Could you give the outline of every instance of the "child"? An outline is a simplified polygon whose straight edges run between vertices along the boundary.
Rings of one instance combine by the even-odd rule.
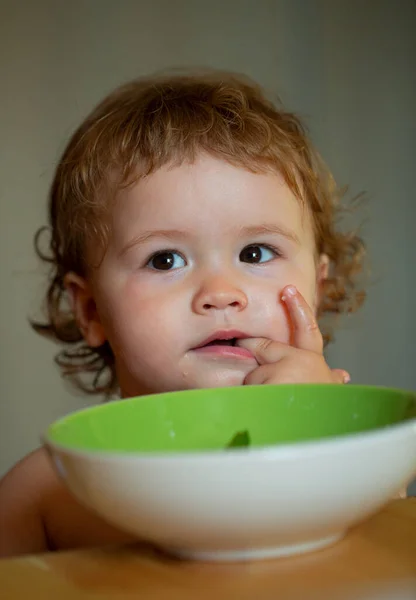
[[[356,289],[355,278],[361,268],[363,245],[355,235],[336,231],[337,199],[334,184],[295,116],[267,100],[260,88],[245,78],[221,72],[206,72],[187,75],[159,76],[129,83],[107,97],[75,132],[57,168],[50,195],[50,254],[40,256],[53,265],[47,297],[47,324],[35,326],[36,330],[65,344],[56,361],[64,373],[86,392],[127,397],[181,389],[294,382],[345,383],[350,379],[346,371],[329,369],[323,355],[323,336],[315,320],[330,313],[346,313],[355,310],[363,297]],[[127,541],[129,536],[110,527],[77,503],[56,476],[43,449],[38,449],[18,464],[0,483],[1,554],[8,555]]]

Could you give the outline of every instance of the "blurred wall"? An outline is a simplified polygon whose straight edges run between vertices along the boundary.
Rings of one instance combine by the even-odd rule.
[[[411,0],[266,0],[152,0],[72,0],[0,1],[0,267],[1,271],[0,320],[0,474],[39,442],[39,436],[50,421],[89,402],[64,385],[53,363],[54,346],[30,331],[27,317],[38,315],[44,287],[44,275],[34,255],[32,241],[35,230],[45,222],[47,193],[54,167],[72,130],[103,95],[123,81],[164,67],[194,65],[211,66],[246,72],[280,97],[307,120],[315,141],[342,184],[349,183],[352,195],[366,189],[370,198],[363,216],[368,220],[364,230],[371,259],[372,279],[365,308],[360,315],[344,320],[335,345],[328,350],[331,364],[349,369],[354,381],[416,389],[415,349],[416,331],[413,304],[416,293],[414,224],[416,219],[414,159],[416,152],[416,35],[416,3]]]

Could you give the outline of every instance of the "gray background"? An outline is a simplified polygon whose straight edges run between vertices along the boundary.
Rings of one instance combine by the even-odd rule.
[[[414,224],[416,216],[414,159],[416,148],[416,3],[412,0],[212,0],[118,0],[65,0],[0,1],[0,279],[1,283],[0,306],[0,474],[39,442],[39,435],[54,418],[90,403],[64,386],[52,361],[55,347],[32,333],[26,319],[37,314],[44,286],[43,273],[34,255],[32,241],[36,228],[45,222],[47,192],[54,166],[71,131],[102,96],[122,81],[169,66],[205,65],[247,72],[273,92],[278,92],[286,103],[305,118],[317,144],[341,184],[349,183],[352,195],[367,190],[369,201],[360,218],[368,219],[364,231],[371,259],[371,279],[366,306],[360,315],[345,320],[328,354],[331,364],[350,370],[353,381],[416,389],[415,347],[416,327],[413,306],[416,293]]]

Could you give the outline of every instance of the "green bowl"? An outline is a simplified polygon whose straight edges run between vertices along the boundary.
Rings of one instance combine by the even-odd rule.
[[[47,433],[48,441],[70,448],[91,451],[147,453],[152,452],[190,452],[225,449],[237,432],[248,432],[250,448],[301,442],[365,432],[394,425],[416,417],[415,394],[408,392],[384,388],[360,386],[340,386],[335,389],[327,385],[297,385],[293,386],[254,386],[174,392],[113,402],[81,411],[65,417],[50,427]]]
[[[178,555],[203,560],[236,560],[285,555],[313,550],[335,542],[353,525],[377,511],[416,476],[416,394],[394,389],[348,385],[279,385],[185,391],[117,401],[78,412],[58,420],[46,432],[45,441],[59,474],[76,497],[111,523],[142,539],[151,541]],[[227,448],[237,433],[239,443],[250,447]]]

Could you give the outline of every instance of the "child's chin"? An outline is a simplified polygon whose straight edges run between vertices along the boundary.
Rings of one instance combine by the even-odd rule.
[[[193,388],[208,388],[231,387],[244,385],[243,384],[247,373],[237,372],[233,372],[227,371],[223,373],[220,372],[213,374],[203,376],[196,379],[194,383]]]
[[[248,372],[242,369],[207,369],[199,370],[190,369],[182,373],[180,377],[176,375],[172,379],[168,378],[164,379],[158,378],[158,387],[148,387],[138,383],[131,385],[129,390],[125,389],[125,393],[121,394],[123,398],[176,391],[195,389],[201,389],[227,387],[234,387],[243,385]]]

